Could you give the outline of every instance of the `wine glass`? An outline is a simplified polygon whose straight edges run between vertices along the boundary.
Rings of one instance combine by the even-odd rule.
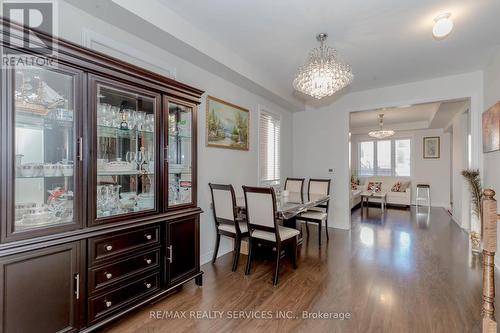
[[[137,126],[137,130],[143,130],[143,129],[145,122],[146,113],[143,111],[136,111],[136,118]]]
[[[147,114],[146,117],[146,130],[152,132],[154,132],[154,122],[155,124],[154,114]]]
[[[141,147],[139,151],[136,154],[135,160],[138,167],[138,170],[142,170],[142,167],[145,161],[145,153],[144,155],[145,148],[143,147]]]
[[[133,170],[134,170],[133,166],[132,166],[135,161],[136,157],[136,153],[134,152],[130,152],[130,151],[126,153],[126,160],[132,169]]]

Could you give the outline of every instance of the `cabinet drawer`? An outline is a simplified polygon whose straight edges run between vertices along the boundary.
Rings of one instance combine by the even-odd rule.
[[[89,309],[88,313],[89,317],[89,322],[94,322],[99,320],[126,307],[139,300],[154,293],[160,289],[160,273],[158,269],[154,273],[140,277],[132,282],[124,285],[100,296],[90,298],[88,304]]]
[[[90,265],[92,265],[128,251],[155,244],[159,244],[159,226],[146,227],[148,228],[137,229],[130,231],[122,232],[95,238],[89,239]]]
[[[157,249],[147,252],[102,266],[90,269],[89,272],[89,292],[92,293],[134,275],[150,269],[158,268],[160,263],[160,250],[158,247]]]

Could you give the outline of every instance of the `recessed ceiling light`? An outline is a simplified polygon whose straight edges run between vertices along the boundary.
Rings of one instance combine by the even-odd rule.
[[[435,23],[432,32],[433,32],[433,36],[437,39],[443,39],[447,37],[451,32],[452,30],[454,25],[452,20],[450,19],[451,15],[450,13],[443,13],[445,14],[441,14],[434,18]]]

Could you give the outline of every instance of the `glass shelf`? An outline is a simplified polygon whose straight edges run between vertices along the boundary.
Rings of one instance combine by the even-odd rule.
[[[37,179],[54,178],[69,178],[74,176],[55,175],[53,176],[18,176],[16,175],[15,179]]]
[[[97,174],[99,176],[110,176],[129,175],[137,175],[135,176],[142,175],[153,175],[156,173],[152,172],[148,172],[136,170],[132,171],[98,171]]]
[[[138,136],[144,136],[152,138],[154,137],[154,132],[134,129],[120,129],[120,128],[98,125],[98,129],[99,137],[118,138],[123,138],[134,139]]]
[[[192,137],[188,135],[170,134],[169,135],[169,139],[172,138],[174,140],[178,139],[191,140],[192,138]]]

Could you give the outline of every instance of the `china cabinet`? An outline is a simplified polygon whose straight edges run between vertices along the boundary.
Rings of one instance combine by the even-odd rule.
[[[200,269],[199,256],[200,209],[197,205],[197,110],[203,91],[85,48],[37,32],[38,39],[57,43],[57,54],[49,56],[46,65],[28,67],[20,64],[1,69],[0,155],[0,277],[0,308],[1,332],[29,331],[46,332],[91,332],[143,305],[169,295],[191,279],[201,287],[203,273]],[[2,57],[16,52],[18,57],[36,57],[32,50],[25,49],[19,34],[14,34],[7,45],[6,39],[0,38]],[[0,19],[1,34],[5,35],[7,26],[16,31],[33,31]]]

